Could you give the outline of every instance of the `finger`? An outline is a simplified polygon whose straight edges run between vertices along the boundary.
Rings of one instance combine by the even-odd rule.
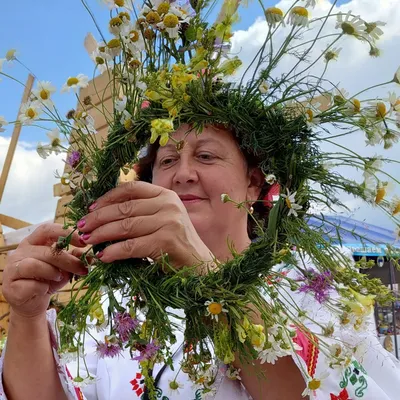
[[[71,254],[65,251],[57,252],[53,249],[49,247],[45,246],[32,246],[29,250],[29,257],[45,262],[55,267],[65,271],[80,275],[87,275],[87,270],[82,262],[78,258]]]
[[[137,238],[151,234],[155,232],[165,225],[165,221],[155,216],[145,216],[139,217],[127,218],[119,221],[115,221],[99,227],[92,232],[82,235],[82,239],[89,244],[97,244],[109,241],[122,240],[126,239]]]
[[[71,234],[71,229],[64,229],[62,225],[58,224],[42,224],[30,235],[24,240],[28,243],[32,245],[41,245],[50,246],[58,241],[59,237],[66,237]],[[78,233],[74,232],[71,236],[71,245],[78,247],[84,247],[85,245],[80,239]]]
[[[132,181],[121,185],[111,190],[96,200],[89,208],[90,212],[91,211],[97,210],[106,206],[131,200],[136,199],[148,199],[153,198],[159,196],[164,189],[162,187],[151,184],[146,182],[138,181]]]
[[[157,242],[154,232],[153,234],[132,239],[125,240],[111,245],[107,247],[96,256],[103,262],[110,263],[116,260],[123,260],[131,258],[143,258],[148,257],[154,259],[159,258],[162,254],[162,249],[153,244]]]
[[[87,252],[87,250],[78,248],[74,248],[70,250],[69,253],[70,254],[76,257],[81,260],[82,255]],[[93,257],[94,256],[86,254],[86,262],[87,260],[88,264],[91,264]]]
[[[64,275],[59,269],[47,263],[37,259],[31,258],[25,258],[24,260],[18,261],[13,269],[13,273],[11,275],[11,280],[13,281],[21,279],[32,279],[42,281],[55,281],[60,282],[64,279]]]
[[[84,233],[91,232],[100,226],[101,226],[114,221],[119,221],[131,217],[135,217],[153,215],[161,210],[164,204],[163,200],[159,196],[151,199],[144,199],[130,200],[115,204],[106,206],[98,210],[93,211],[80,220],[78,224],[79,230]]]

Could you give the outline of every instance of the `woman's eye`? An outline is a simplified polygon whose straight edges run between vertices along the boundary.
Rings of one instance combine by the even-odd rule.
[[[203,160],[208,161],[212,160],[214,157],[213,155],[206,153],[201,153],[203,154],[199,154],[198,157]]]
[[[169,165],[175,160],[172,158],[164,158],[164,159],[160,161],[160,165],[165,166]]]

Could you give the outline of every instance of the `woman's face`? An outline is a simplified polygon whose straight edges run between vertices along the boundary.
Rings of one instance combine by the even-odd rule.
[[[176,192],[185,206],[192,222],[199,235],[204,238],[204,235],[217,233],[226,236],[235,236],[234,231],[244,229],[247,235],[247,214],[244,210],[240,210],[231,203],[222,203],[221,194],[225,193],[238,203],[247,200],[256,200],[259,194],[259,185],[260,181],[253,178],[261,176],[261,171],[249,173],[245,159],[231,133],[211,126],[205,128],[199,136],[192,132],[185,136],[189,129],[188,125],[183,125],[173,134],[173,139],[179,141],[185,139],[185,144],[182,150],[178,153],[175,144],[170,140],[166,146],[159,148],[153,168],[153,183]]]

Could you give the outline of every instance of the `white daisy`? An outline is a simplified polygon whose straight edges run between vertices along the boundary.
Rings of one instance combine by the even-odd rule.
[[[128,47],[131,52],[134,53],[142,51],[145,49],[145,43],[142,32],[138,30],[134,29],[132,29],[124,36],[123,41],[124,39],[124,44]]]
[[[288,21],[289,24],[295,26],[300,26],[307,27],[309,23],[309,13],[307,9],[303,7],[297,6],[293,7],[289,14]]]
[[[365,129],[365,130],[367,141],[366,139],[366,144],[372,146],[374,146],[380,144],[383,139],[383,128],[382,124],[375,124]]]
[[[400,112],[400,99],[395,92],[389,92],[389,97],[382,100],[389,102],[391,107],[390,112],[394,111],[396,112]]]
[[[5,56],[5,59],[8,61],[12,61],[16,59],[17,52],[16,49],[11,49],[9,50],[8,50]]]
[[[261,94],[265,94],[267,93],[269,89],[269,85],[268,85],[267,81],[263,80],[260,84],[258,88]]]
[[[343,48],[331,48],[329,49],[324,51],[324,59],[326,63],[333,60],[337,60],[338,57],[342,49]]]
[[[394,82],[400,84],[400,67],[399,67],[396,72],[393,80]]]
[[[229,367],[226,371],[226,377],[231,380],[241,380],[240,374],[241,370],[240,368],[238,369],[234,368],[233,366],[229,366]]]
[[[374,157],[370,157],[365,159],[365,165],[364,169],[363,176],[365,180],[369,179],[369,177],[374,175],[377,171],[381,169],[383,164],[383,159],[381,156],[375,155]]]
[[[103,4],[104,2],[110,10],[117,8],[121,8],[125,9],[129,11],[133,11],[133,1],[131,0],[103,0]]]
[[[72,89],[76,93],[80,88],[84,88],[88,86],[89,82],[89,78],[85,75],[84,74],[80,74],[76,76],[69,77],[66,82],[63,86],[61,90],[61,92],[68,92]]]
[[[179,31],[181,22],[179,20],[178,16],[172,13],[169,13],[164,16],[163,20],[159,23],[157,25],[161,30],[165,30],[168,34],[170,38],[174,38],[174,39],[179,37]]]
[[[303,0],[306,1],[305,7],[310,7],[315,8],[316,4],[317,4],[318,0]]]
[[[289,211],[288,216],[293,215],[296,217],[298,216],[297,211],[302,209],[302,206],[298,205],[296,202],[295,195],[296,197],[297,192],[295,192],[291,194],[287,188],[287,194],[281,194],[281,198],[282,196],[285,200],[286,204],[289,209]]]
[[[39,81],[35,90],[31,91],[37,101],[40,103],[42,103],[45,107],[49,108],[53,108],[53,103],[51,99],[51,96],[56,90],[55,86],[52,85],[51,82],[47,81]]]
[[[339,13],[337,18],[337,22],[335,28],[338,29],[340,28],[344,34],[350,35],[363,38],[366,36],[366,31],[365,33],[366,27],[365,22],[358,16],[352,16],[350,10],[347,14]]]
[[[125,95],[123,95],[123,97],[119,99],[115,100],[115,110],[119,112],[123,112],[126,108],[127,102],[127,96]]]
[[[113,62],[111,57],[109,54],[101,52],[97,48],[90,56],[93,61],[96,65],[97,69],[100,73],[103,73],[108,70],[113,68]]]
[[[8,123],[3,116],[0,116],[0,132],[4,132],[6,130],[2,127],[8,125]]]
[[[182,389],[184,386],[176,381],[176,379],[172,380],[169,380],[169,394],[171,397],[176,395],[180,395],[180,393],[179,389]]]
[[[58,154],[62,151],[61,147],[62,143],[62,140],[60,136],[60,130],[56,128],[54,129],[48,133],[47,134],[48,139],[49,137],[50,143],[50,148],[53,153]]]
[[[324,380],[330,375],[327,371],[322,373],[318,376],[313,377],[309,377],[307,381],[307,385],[305,389],[302,394],[303,397],[310,396],[317,396],[316,391],[320,389],[323,389],[324,385]]]
[[[37,102],[27,102],[22,105],[20,111],[21,112],[18,118],[19,121],[23,124],[27,125],[32,124],[33,121],[38,119],[40,114],[41,114],[42,110],[40,106]]]
[[[190,22],[191,16],[193,13],[193,11],[190,6],[189,2],[187,2],[180,5],[176,3],[171,4],[170,11],[171,13],[175,14],[179,18],[181,22],[186,22],[186,23]]]
[[[72,379],[71,380],[72,383],[74,387],[81,388],[83,388],[94,383],[96,379],[94,376],[90,376],[90,375],[84,378],[83,378],[79,376]]]
[[[258,360],[259,358],[261,364],[263,364],[266,362],[272,364],[273,366],[278,359],[278,358],[282,356],[281,352],[271,345],[271,346],[265,349],[258,353]]]
[[[227,309],[223,308],[224,304],[224,301],[216,302],[212,299],[210,300],[205,302],[204,304],[207,308],[206,310],[206,314],[207,316],[211,316],[211,318],[218,322],[219,319],[219,315],[223,312],[227,313],[228,311]]]
[[[125,35],[129,32],[131,24],[130,25],[130,20],[123,16],[122,19],[120,16],[116,16],[109,21],[109,32],[115,36],[118,37],[121,35]]]
[[[272,27],[274,28],[277,24],[282,22],[283,26],[284,24],[284,15],[283,11],[279,8],[275,7],[271,7],[266,9],[265,14],[266,19],[268,24]]]
[[[76,361],[78,357],[78,352],[76,351],[74,352],[65,352],[60,354],[59,356],[61,365],[65,365],[70,363]]]
[[[318,125],[321,121],[321,119],[315,116],[315,112],[319,110],[315,110],[320,106],[315,105],[317,106],[315,108],[310,106],[310,108],[307,108],[305,111],[306,122],[307,126],[311,128],[312,127]]]
[[[41,158],[46,159],[51,153],[51,149],[49,145],[43,145],[41,144],[43,143],[39,142],[36,149],[38,154]]]
[[[85,111],[81,111],[76,114],[75,121],[76,125],[83,133],[88,134],[96,134],[97,132],[95,128],[95,122],[93,117]]]
[[[265,177],[265,181],[270,185],[273,185],[276,181],[276,176],[273,174],[269,174]]]
[[[365,22],[366,27],[365,31],[373,41],[378,40],[384,33],[380,27],[381,26],[385,26],[386,24],[385,22],[377,21],[369,23]]]
[[[343,112],[347,115],[354,115],[361,112],[361,103],[358,99],[354,98],[347,100],[345,108]]]

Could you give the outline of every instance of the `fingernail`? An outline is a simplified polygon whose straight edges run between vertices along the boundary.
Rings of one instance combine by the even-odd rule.
[[[97,204],[95,201],[94,203],[90,205],[89,210],[90,211],[92,211],[96,209],[97,205]]]
[[[81,238],[83,241],[87,241],[90,237],[90,234],[88,233],[86,233],[82,235]]]
[[[96,258],[100,259],[104,254],[104,251],[100,251],[100,252],[96,254]]]
[[[81,244],[86,245],[85,241],[83,240],[81,236],[79,236],[79,240]]]
[[[80,229],[84,227],[86,223],[85,219],[80,219],[82,220],[78,221],[77,225],[78,229]]]
[[[61,273],[61,275],[57,277],[56,281],[60,282],[61,281],[62,281],[64,277]]]

